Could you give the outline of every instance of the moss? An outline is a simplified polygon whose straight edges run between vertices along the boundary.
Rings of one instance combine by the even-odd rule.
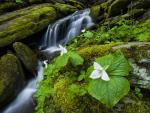
[[[52,7],[47,6],[47,3],[44,7],[44,5],[34,8],[34,10],[31,10],[31,12],[27,14],[26,13],[28,12],[25,12],[25,15],[12,21],[12,22],[7,24],[5,27],[1,28],[0,35],[0,47],[3,47],[7,45],[12,43],[13,42],[23,39],[32,34],[39,31],[45,27],[51,22],[53,22],[56,18],[56,12],[54,8]],[[22,15],[21,12],[20,15]],[[16,14],[15,16],[17,16]]]
[[[12,2],[3,2],[5,3],[0,3],[0,14],[11,10],[14,8],[16,8],[16,3]]]
[[[67,3],[73,6],[74,6],[79,9],[83,9],[84,7],[84,5],[80,2],[76,0],[70,0],[68,1],[67,2]]]
[[[43,2],[43,0],[29,0],[29,3],[39,3]]]
[[[101,9],[100,5],[95,5],[97,6],[93,6],[91,9],[91,14],[90,12],[91,16],[95,19],[93,20],[96,20],[100,13],[100,7]]]
[[[58,13],[59,14],[61,15],[59,16],[63,16],[69,14],[70,14],[78,10],[76,7],[70,5],[58,3],[55,3],[54,6]]]
[[[17,55],[27,69],[31,72],[35,72],[37,66],[37,62],[38,62],[36,54],[26,45],[20,42],[15,42],[13,45],[13,47]]]
[[[118,105],[118,106],[122,104],[122,107],[120,108],[122,113],[148,113],[150,109],[150,102],[146,101],[142,99],[140,99],[136,96],[135,95],[132,91],[128,94],[129,95],[125,97]]]
[[[90,61],[94,59],[95,57],[100,56],[104,56],[104,55],[109,53],[111,51],[111,47],[115,45],[116,44],[107,44],[103,45],[93,45],[89,47],[80,48],[78,51],[78,52],[86,61]]]
[[[3,56],[0,59],[0,79],[1,77],[0,82],[0,104],[3,105],[10,101],[11,98],[12,100],[12,97],[16,96],[16,95],[23,84],[24,76],[23,71],[21,67],[21,65],[19,61],[16,56],[15,56],[12,54],[7,54]]]
[[[137,42],[133,43],[128,43],[123,45],[117,46],[115,47],[114,45],[113,49],[116,50],[120,49],[128,59],[129,58],[135,59],[135,61],[139,61],[143,59],[148,59],[150,56],[150,51],[149,53],[150,47],[150,43],[149,42],[145,43],[147,42],[144,43],[144,42],[139,43],[141,42]]]
[[[68,78],[63,78],[65,79],[60,79],[54,86],[54,92],[53,96],[54,95],[53,97],[54,101],[58,108],[60,108],[62,113],[82,113],[82,110],[79,109],[82,109],[78,106],[79,104],[78,98],[75,98],[75,94],[74,96],[69,90],[69,87],[71,83],[72,80]]]

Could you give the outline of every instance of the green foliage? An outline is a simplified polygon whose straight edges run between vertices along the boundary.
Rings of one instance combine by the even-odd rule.
[[[72,41],[70,43],[69,47],[83,47],[91,45],[102,44],[106,44],[115,42],[116,43],[121,42],[125,42],[142,41],[140,42],[150,41],[150,31],[149,33],[150,25],[150,19],[140,23],[140,22],[132,20],[130,20],[120,19],[119,21],[114,24],[116,25],[111,25],[111,27],[108,25],[102,25],[98,26],[96,30],[89,30],[77,37]]]
[[[116,52],[118,53],[108,55],[100,58],[97,58],[96,62],[100,64],[101,64],[102,67],[107,67],[106,71],[108,74],[110,78],[110,81],[104,81],[100,79],[94,80],[89,80],[89,84],[88,89],[89,94],[104,104],[106,104],[107,107],[111,108],[118,103],[119,100],[123,97],[128,94],[130,87],[128,80],[123,77],[126,76],[129,74],[130,66],[128,62],[125,58],[122,53],[120,53]],[[89,68],[87,73],[88,77],[89,75],[93,70],[94,67],[93,66]]]
[[[23,1],[21,0],[15,0],[17,4],[18,3],[23,3]]]
[[[61,98],[54,94],[57,93],[58,95],[58,90],[57,88],[64,88],[64,86],[59,86],[59,84],[64,83],[69,87],[70,82],[66,82],[66,81],[67,80],[62,78],[64,74],[64,77],[68,78],[67,81],[68,81],[70,75],[74,75],[75,74],[71,72],[67,73],[68,72],[61,73],[61,70],[65,69],[65,67],[69,64],[70,64],[74,67],[78,66],[83,64],[84,61],[82,57],[81,57],[75,52],[68,52],[68,53],[61,56],[59,56],[56,58],[54,60],[52,64],[49,64],[47,70],[46,68],[44,73],[46,78],[46,79],[41,82],[40,84],[40,88],[36,94],[35,96],[37,100],[38,104],[36,108],[37,113],[45,113],[44,107],[45,105],[46,98],[51,98],[51,95],[54,98],[55,102],[59,105],[60,102],[57,102],[62,99],[63,100],[67,96],[69,96],[68,99],[70,100],[66,101],[61,101],[62,103],[65,102],[69,108],[70,107],[73,105],[68,105],[67,103],[72,101],[74,100],[70,99],[70,95],[71,96],[73,95],[68,94],[67,95],[65,91],[63,96]],[[67,90],[68,92],[68,90],[73,93],[75,93],[77,92],[82,95],[84,94],[84,89],[78,87],[81,87],[78,85],[72,84]],[[54,106],[54,108],[50,107],[52,108],[48,111],[54,110],[56,106]],[[59,82],[56,80],[58,80],[60,79],[63,81]],[[78,90],[75,90],[79,88],[82,91]],[[62,106],[62,110],[65,111],[65,108],[64,110]],[[58,84],[54,84],[57,81],[57,82]],[[60,93],[62,93],[62,91],[59,92]],[[57,99],[59,100],[56,101],[56,99]],[[70,67],[69,67],[70,69],[72,68]],[[60,105],[59,107],[61,108]],[[65,104],[64,106],[66,106]]]
[[[86,38],[93,38],[93,33],[89,31],[87,31],[82,35]]]
[[[143,96],[141,92],[141,89],[137,87],[135,87],[135,94],[140,98],[144,97]]]

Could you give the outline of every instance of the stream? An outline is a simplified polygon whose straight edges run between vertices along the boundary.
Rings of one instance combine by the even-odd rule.
[[[52,54],[57,51],[60,51],[59,45],[65,46],[68,42],[76,36],[77,36],[82,32],[80,31],[84,31],[85,28],[88,28],[94,25],[90,16],[90,9],[84,9],[86,10],[77,11],[74,13],[68,16],[57,21],[53,24],[50,24],[48,27],[41,44],[39,47],[39,51],[41,51]],[[39,60],[38,65],[38,71],[36,77],[28,81],[27,85],[24,88],[18,95],[6,108],[2,113],[33,113],[34,111],[35,103],[33,99],[33,95],[38,89],[38,82],[39,82],[43,79],[44,61]]]

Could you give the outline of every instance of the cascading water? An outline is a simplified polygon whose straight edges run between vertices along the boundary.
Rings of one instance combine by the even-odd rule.
[[[49,53],[53,53],[56,51],[60,51],[60,49],[58,45],[62,45],[64,46],[69,41],[76,36],[80,34],[83,29],[93,26],[94,24],[92,21],[91,17],[89,16],[90,12],[90,9],[85,9],[87,10],[78,11],[71,15],[59,20],[55,23],[51,25],[49,25],[47,31],[46,31],[44,39],[40,47],[41,50]],[[39,61],[37,77],[34,79],[30,80],[25,88],[19,93],[17,97],[2,113],[33,113],[34,108],[34,104],[32,96],[36,92],[38,87],[37,82],[37,81],[41,81],[43,78],[43,68],[44,70],[43,64],[45,64],[45,62],[41,61]]]
[[[48,26],[48,28],[44,37],[44,39],[41,46],[40,45],[40,49],[41,49],[47,52],[52,53],[56,51],[59,51],[59,47],[58,46],[59,44],[64,46],[65,45],[72,39],[76,36],[80,34],[83,29],[88,28],[94,25],[93,21],[92,20],[92,19],[89,14],[90,14],[90,9],[84,9],[86,10],[78,11],[77,11],[71,15],[59,20],[53,24]]]
[[[32,113],[34,106],[33,98],[32,97],[33,95],[36,91],[38,87],[37,82],[42,80],[43,78],[43,63],[40,61],[39,60],[38,67],[38,71],[37,76],[36,78],[29,81],[27,85],[20,93],[17,97],[8,107],[3,113]]]

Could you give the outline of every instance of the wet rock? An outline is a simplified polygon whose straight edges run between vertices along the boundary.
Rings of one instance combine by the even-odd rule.
[[[24,83],[24,76],[23,71],[21,67],[21,65],[17,57],[14,55],[10,53],[5,55],[0,58],[0,107],[1,107],[7,103],[14,97],[16,96],[16,95],[20,90],[20,89]]]
[[[13,47],[18,57],[24,65],[26,69],[32,73],[35,73],[36,71],[36,69],[38,61],[37,55],[26,45],[20,42],[15,42],[13,45]]]

